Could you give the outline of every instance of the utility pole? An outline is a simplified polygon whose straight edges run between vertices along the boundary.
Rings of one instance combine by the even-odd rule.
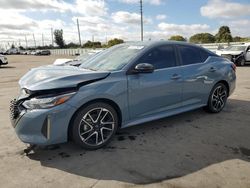
[[[34,33],[33,32],[33,38],[35,47],[36,49],[36,41]]]
[[[42,32],[42,44],[44,48],[44,36]]]
[[[140,7],[141,21],[141,41],[143,41],[143,9],[142,0],[140,0]]]
[[[53,31],[53,28],[51,28],[51,37],[52,41],[50,42],[52,42],[52,46],[54,46]]]
[[[26,34],[25,36],[26,48],[26,50],[28,46]]]
[[[77,26],[78,30],[79,42],[80,47],[81,45],[81,38],[80,31],[78,17],[77,20]]]

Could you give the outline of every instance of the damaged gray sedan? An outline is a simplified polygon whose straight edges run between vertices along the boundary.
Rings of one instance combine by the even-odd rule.
[[[135,125],[203,107],[209,112],[218,113],[225,107],[227,99],[234,91],[236,82],[235,65],[228,60],[200,47],[186,43],[161,41],[155,42],[144,42],[126,43],[109,48],[93,58],[87,60],[78,67],[70,66],[45,66],[33,69],[23,76],[19,82],[21,91],[17,99],[11,102],[11,121],[19,138],[26,143],[38,145],[51,145],[66,142],[70,139],[85,149],[97,149],[109,143],[118,129]]]

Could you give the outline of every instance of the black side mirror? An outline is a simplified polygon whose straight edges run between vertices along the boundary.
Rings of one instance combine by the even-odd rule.
[[[151,64],[145,63],[141,63],[137,65],[136,66],[133,72],[136,73],[152,73],[154,70],[154,66]]]

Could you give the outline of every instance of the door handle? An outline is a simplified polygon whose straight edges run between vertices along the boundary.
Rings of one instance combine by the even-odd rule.
[[[208,70],[211,72],[215,72],[217,69],[214,67],[212,67]]]
[[[171,78],[173,80],[177,80],[181,78],[182,77],[178,74],[173,74]]]

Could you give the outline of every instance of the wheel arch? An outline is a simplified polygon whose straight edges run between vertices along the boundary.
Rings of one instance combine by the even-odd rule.
[[[118,104],[112,100],[105,98],[99,98],[97,99],[96,99],[89,101],[81,106],[75,111],[70,120],[68,127],[68,140],[71,140],[72,136],[72,129],[73,121],[76,115],[80,110],[89,105],[95,103],[100,102],[105,103],[110,105],[114,108],[117,113],[118,117],[118,120],[119,124],[118,123],[119,128],[121,127],[122,119],[122,115],[121,110]]]
[[[227,93],[229,97],[230,89],[230,87],[228,82],[225,80],[221,80],[217,82],[214,86],[219,83],[221,83],[225,85],[227,89]]]

